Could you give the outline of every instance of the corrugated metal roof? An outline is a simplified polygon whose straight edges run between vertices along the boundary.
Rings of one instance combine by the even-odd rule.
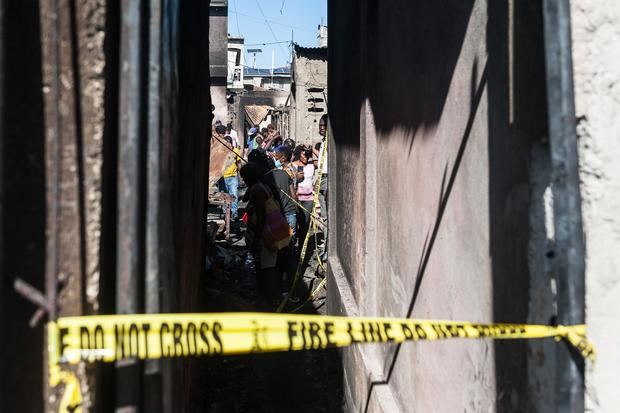
[[[253,125],[257,125],[268,115],[269,111],[273,109],[272,107],[265,105],[249,105],[244,107],[247,116]]]
[[[227,158],[231,155],[230,151],[220,142],[224,140],[224,136],[216,133],[215,128],[212,128],[212,136],[210,146],[209,177],[209,187],[216,186],[217,181],[223,176],[224,168]]]
[[[294,48],[296,56],[303,57],[310,59],[317,60],[322,60],[327,61],[328,57],[328,48],[319,48],[321,47],[313,48],[303,47],[295,44]]]
[[[254,68],[244,67],[244,76],[258,76],[271,77],[271,69],[259,68]],[[275,68],[273,72],[274,76],[290,76],[290,67],[281,67]]]

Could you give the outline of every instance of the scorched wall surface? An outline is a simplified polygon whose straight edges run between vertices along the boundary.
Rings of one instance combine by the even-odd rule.
[[[329,61],[330,119],[334,144],[330,163],[330,234],[338,234],[330,246],[330,313],[481,321],[526,322],[528,314],[528,248],[531,151],[533,142],[541,141],[546,131],[541,9],[525,5],[471,0],[444,3],[396,1],[388,5],[373,1],[329,3],[330,52]],[[452,341],[429,343],[409,343],[400,347],[358,347],[343,351],[345,394],[350,411],[525,411],[527,402],[527,363],[524,342]]]

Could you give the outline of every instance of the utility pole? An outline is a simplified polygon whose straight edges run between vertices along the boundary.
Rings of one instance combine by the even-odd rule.
[[[271,73],[271,86],[272,90],[274,86],[273,80],[274,82],[274,70],[275,54],[275,50],[272,50],[272,56]]]
[[[256,68],[256,54],[262,52],[262,49],[248,49],[247,52],[253,54],[253,63],[252,67],[255,68]]]

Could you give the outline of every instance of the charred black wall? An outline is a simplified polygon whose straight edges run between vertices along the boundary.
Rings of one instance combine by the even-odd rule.
[[[3,86],[3,126],[1,131],[2,147],[0,165],[2,169],[0,187],[2,210],[1,238],[2,244],[0,315],[0,374],[3,378],[0,388],[0,403],[3,411],[43,411],[43,329],[41,324],[32,330],[27,323],[37,309],[13,291],[13,280],[19,277],[42,290],[44,286],[45,251],[45,186],[44,133],[42,99],[39,11],[37,2],[13,0],[3,0],[2,38]]]

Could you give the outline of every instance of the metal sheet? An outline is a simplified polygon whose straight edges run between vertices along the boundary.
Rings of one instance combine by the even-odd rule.
[[[117,252],[116,309],[118,314],[138,313],[138,291],[140,242],[139,225],[140,186],[141,112],[141,21],[142,1],[134,0],[123,0],[121,7],[121,30],[119,92],[119,146],[117,224]],[[137,411],[139,402],[139,368],[136,359],[129,362],[117,365],[116,398],[117,411],[129,412]]]
[[[555,233],[555,246],[554,271],[557,278],[558,323],[566,325],[585,323],[585,249],[582,228],[581,205],[578,170],[578,161],[572,66],[569,0],[544,0],[544,11],[549,136],[551,149],[553,202]],[[584,412],[584,382],[583,359],[574,356],[568,346],[558,350],[555,406],[559,412]]]

